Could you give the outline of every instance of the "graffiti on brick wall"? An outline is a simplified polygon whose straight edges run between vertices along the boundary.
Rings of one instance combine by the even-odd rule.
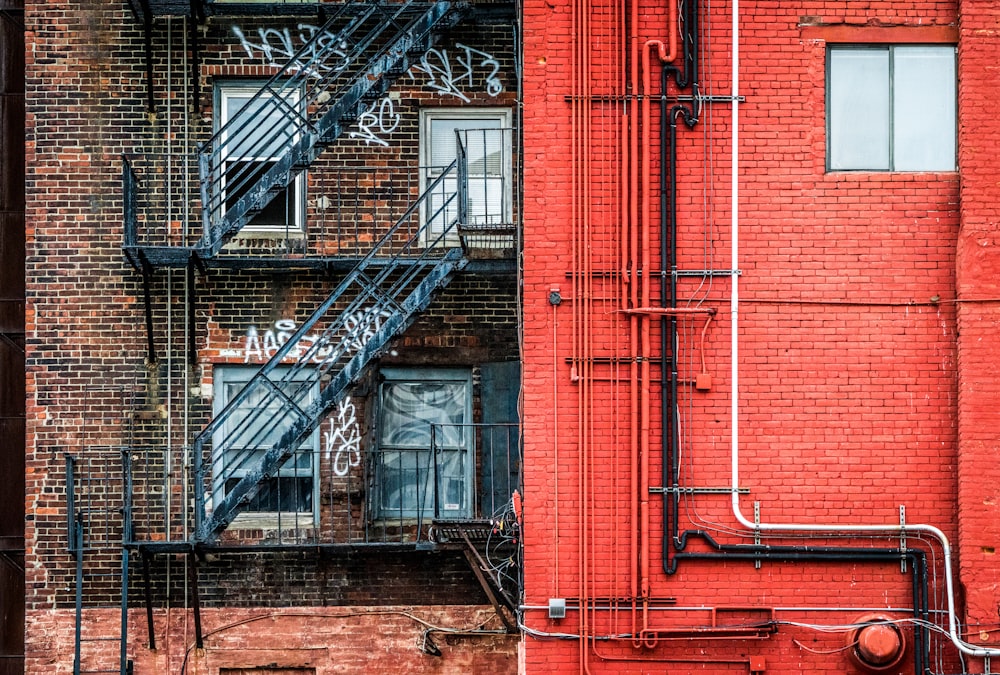
[[[290,70],[302,72],[310,77],[319,78],[344,70],[350,63],[348,43],[332,33],[314,25],[300,23],[294,28],[258,28],[248,34],[240,26],[232,25],[232,30],[249,58],[260,59],[266,66],[285,67],[300,48],[309,45],[296,62],[291,64]],[[464,102],[470,102],[468,93],[476,88],[477,78],[482,82],[487,94],[493,98],[503,91],[503,84],[500,78],[501,64],[492,54],[457,42],[451,50],[431,48],[407,71],[411,83],[420,84],[420,78],[426,78],[425,85],[441,96],[452,96]],[[398,128],[401,118],[392,99],[387,96],[372,103],[359,117],[349,135],[370,145],[389,146],[387,138]]]
[[[332,461],[332,468],[335,475],[340,476],[346,476],[351,468],[359,466],[361,458],[361,435],[356,417],[356,409],[350,397],[346,397],[336,406],[336,415],[329,430],[324,433],[324,445],[327,462]]]
[[[503,91],[503,85],[499,77],[500,71],[500,62],[491,54],[457,42],[453,51],[432,48],[423,54],[419,62],[411,67],[408,73],[411,81],[417,81],[417,73],[424,73],[428,79],[426,85],[441,95],[455,96],[464,102],[470,102],[469,97],[463,92],[474,90],[477,73],[484,79],[486,93],[493,98]]]
[[[299,49],[307,47],[296,62],[290,65],[291,70],[300,71],[312,77],[321,77],[330,73],[342,71],[350,64],[349,45],[335,34],[311,24],[299,24],[294,28],[258,28],[248,36],[240,26],[232,25],[232,30],[250,59],[260,58],[266,66],[285,67]],[[452,50],[431,48],[407,71],[411,82],[417,83],[421,74],[427,77],[426,85],[441,95],[453,96],[465,102],[470,100],[465,91],[474,90],[477,75],[483,79],[486,93],[493,98],[504,90],[500,76],[500,63],[492,54],[457,42]]]
[[[290,65],[291,71],[300,71],[309,76],[318,78],[330,73],[341,71],[349,65],[348,44],[329,31],[322,31],[319,26],[299,23],[294,31],[290,28],[258,28],[253,37],[248,37],[239,26],[231,26],[233,31],[249,58],[254,59],[258,52],[265,65],[283,67],[287,64],[299,49],[309,45],[297,62]]]
[[[394,101],[388,97],[384,97],[372,103],[368,108],[359,118],[356,124],[358,130],[349,132],[349,137],[358,138],[369,144],[388,146],[389,142],[382,136],[391,134],[399,126],[401,115],[396,111]]]
[[[363,348],[381,327],[384,320],[392,315],[385,309],[368,308],[353,312],[345,317],[342,332],[334,334],[320,333],[303,335],[284,357],[284,361],[296,361],[303,359],[318,365],[335,362],[342,356],[356,352]],[[243,354],[243,363],[264,362],[274,356],[290,339],[298,327],[295,321],[290,319],[280,319],[261,335],[256,326],[250,324],[246,331]]]

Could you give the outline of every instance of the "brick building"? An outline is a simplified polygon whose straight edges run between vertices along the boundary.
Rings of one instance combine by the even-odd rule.
[[[490,529],[489,520],[510,519],[520,471],[516,398],[520,359],[517,328],[518,94],[513,5],[436,3],[154,3],[27,4],[24,9],[29,323],[25,560],[25,672],[324,673],[374,669],[507,672],[516,670],[517,533]]]
[[[633,3],[577,1],[524,5],[524,317],[525,671],[530,672],[921,673],[996,672],[998,642],[996,539],[997,364],[996,121],[987,111],[996,95],[997,5],[983,2]]]
[[[989,1],[819,1],[811,3],[576,0],[359,4],[206,0],[66,0],[60,3],[2,1],[4,184],[25,186],[2,191],[5,269],[27,271],[3,278],[3,422],[11,431],[0,465],[12,479],[0,524],[1,668],[10,673],[319,674],[362,671],[445,672],[986,673],[1000,655],[996,555],[999,268],[996,262],[998,13]],[[22,359],[27,406],[19,406]]]

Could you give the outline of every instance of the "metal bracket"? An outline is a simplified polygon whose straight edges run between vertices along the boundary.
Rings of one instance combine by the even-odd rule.
[[[734,491],[732,487],[670,487],[650,486],[648,490],[650,494],[732,494]],[[735,491],[739,494],[745,495],[750,493],[750,488],[739,488]]]
[[[899,505],[900,536],[900,549],[903,554],[901,557],[901,573],[905,574],[907,571],[907,566],[905,554],[907,550],[907,542],[905,524],[906,526],[905,511],[905,505]]]
[[[991,671],[990,657],[987,653],[984,657],[984,675],[990,675]]]
[[[741,276],[743,270],[717,269],[693,270],[674,270],[670,273],[676,277],[720,277]]]
[[[761,538],[759,525],[760,525],[760,501],[754,501],[754,522],[755,526],[754,533],[754,540],[755,546],[761,546]],[[755,561],[755,569],[761,569],[761,561],[758,557]]]

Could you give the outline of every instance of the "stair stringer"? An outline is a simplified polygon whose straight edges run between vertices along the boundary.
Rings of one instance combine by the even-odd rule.
[[[320,105],[321,116],[314,122],[307,120],[308,129],[298,129],[298,138],[276,162],[272,167],[263,173],[257,182],[230,207],[222,209],[220,198],[211,196],[209,187],[218,171],[211,161],[216,149],[207,146],[199,154],[202,206],[203,240],[198,249],[198,257],[211,259],[282,190],[288,187],[322,152],[326,147],[340,136],[347,125],[360,117],[365,98],[385,91],[402,72],[399,64],[406,64],[412,51],[426,49],[433,44],[435,33],[454,25],[468,9],[465,5],[439,0],[430,4],[424,13],[410,23],[404,31],[372,57],[357,73],[352,83],[338,93],[337,98],[327,105]],[[316,50],[315,44],[334,43],[321,30],[290,60],[289,65],[262,87],[262,92],[281,80],[289,67],[305,68],[296,63],[300,56]]]
[[[467,265],[468,261],[463,257],[461,249],[451,249],[438,261],[393,314],[387,318],[351,359],[332,378],[313,403],[301,410],[303,414],[285,430],[279,440],[267,450],[260,460],[214,507],[210,516],[196,525],[195,537],[201,544],[213,541],[236,517],[255,495],[264,481],[270,478],[319,425],[327,413],[342,400],[348,390],[363,374],[367,366],[379,356],[391,340],[401,334],[412,325],[418,314],[426,309],[436,291],[447,286],[455,274]],[[204,431],[195,442],[195,453],[202,453],[206,435]],[[283,352],[279,351],[271,360],[283,358]],[[197,515],[204,513],[203,507],[196,507]]]

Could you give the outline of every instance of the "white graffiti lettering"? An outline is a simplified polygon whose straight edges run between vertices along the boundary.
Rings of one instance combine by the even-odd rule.
[[[384,320],[391,314],[385,309],[368,308],[348,315],[343,320],[343,330],[338,334],[323,333],[302,335],[284,357],[282,361],[296,361],[302,359],[315,364],[332,364],[342,357],[361,350],[381,327]],[[296,331],[297,325],[292,319],[280,319],[261,336],[256,326],[251,325],[246,329],[243,354],[244,363],[265,361],[273,357],[289,340]]]
[[[357,122],[358,131],[350,131],[348,136],[362,139],[365,143],[386,146],[390,144],[380,136],[383,134],[390,134],[398,127],[401,118],[400,114],[396,112],[393,100],[387,96],[377,101],[373,102],[369,107],[359,118]]]
[[[337,406],[336,419],[329,430],[324,433],[326,459],[330,462],[332,454],[332,468],[335,475],[340,476],[347,475],[351,467],[357,467],[361,460],[361,435],[357,424],[355,407],[350,398],[346,397]]]
[[[310,77],[319,78],[332,72],[338,72],[349,66],[348,45],[335,34],[325,31],[317,37],[321,27],[300,23],[294,36],[292,29],[260,28],[256,29],[257,41],[251,41],[239,26],[232,26],[233,32],[240,41],[241,45],[252,60],[258,51],[264,63],[270,66],[282,67],[288,65],[290,71],[300,71]],[[310,46],[291,63],[297,51],[306,45]]]
[[[416,73],[424,73],[428,78],[427,86],[433,89],[440,95],[454,96],[465,102],[470,102],[469,97],[462,91],[463,87],[469,90],[474,89],[475,75],[480,69],[487,71],[481,75],[485,80],[485,90],[493,98],[503,91],[503,85],[499,78],[500,64],[492,55],[460,43],[455,43],[455,53],[450,55],[447,49],[430,49],[421,58],[419,62],[411,67],[409,73],[411,81],[416,81]]]

